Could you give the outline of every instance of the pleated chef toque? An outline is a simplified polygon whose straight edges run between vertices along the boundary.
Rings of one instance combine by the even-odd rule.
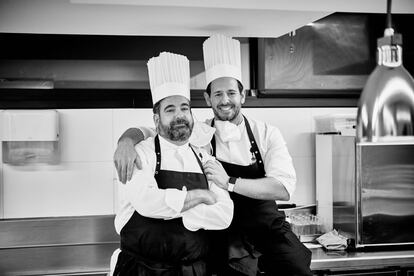
[[[203,50],[204,62],[206,73],[206,77],[207,85],[214,80],[218,78],[225,77],[231,77],[236,79],[242,83],[241,74],[241,60],[240,43],[239,41],[223,35],[213,35],[206,40],[203,44]]]
[[[169,96],[179,95],[185,97],[190,101],[190,74],[189,61],[186,56],[167,52],[163,52],[158,55],[160,56],[152,57],[147,63],[150,85],[153,105],[159,101]]]

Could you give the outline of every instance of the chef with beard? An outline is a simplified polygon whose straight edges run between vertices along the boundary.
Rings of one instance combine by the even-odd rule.
[[[240,41],[221,35],[213,35],[204,42],[203,49],[207,88],[204,94],[207,105],[213,109],[214,118],[206,121],[205,126],[199,126],[194,133],[207,133],[211,127],[216,132],[208,143],[212,154],[217,160],[205,162],[204,168],[208,178],[224,190],[228,190],[234,202],[234,216],[230,227],[224,232],[227,237],[218,232],[215,245],[224,245],[217,249],[217,262],[228,258],[228,262],[218,264],[219,275],[256,275],[258,270],[265,270],[267,275],[293,276],[298,275],[312,275],[310,268],[311,252],[303,245],[292,231],[290,225],[285,219],[284,213],[278,210],[276,200],[288,201],[296,188],[296,175],[292,160],[281,133],[277,127],[243,115],[242,110],[246,97],[241,76],[241,62]],[[140,154],[133,151],[133,146],[145,138],[153,136],[152,130],[144,127],[128,129],[120,138],[114,159],[121,181],[129,178],[135,162],[139,168]]]
[[[276,200],[289,200],[295,189],[296,183],[296,176],[292,160],[280,131],[274,126],[243,115],[242,110],[246,97],[241,76],[240,42],[236,40],[222,35],[214,35],[206,40],[203,45],[204,62],[206,72],[207,88],[204,94],[206,102],[213,110],[214,116],[213,120],[207,120],[207,124],[217,129],[211,143],[212,155],[216,157],[219,162],[215,160],[206,162],[204,168],[208,178],[222,188],[229,191],[234,203],[234,216],[231,226],[226,230],[228,243],[228,267],[225,266],[219,275],[256,275],[256,270],[264,270],[266,275],[297,276],[313,275],[310,269],[311,252],[303,245],[292,231],[290,225],[286,222],[284,213],[278,210]]]
[[[207,262],[210,252],[210,230],[218,230],[227,228],[231,222],[233,214],[233,204],[227,191],[206,180],[202,167],[205,162],[215,160],[207,152],[190,144],[188,140],[193,130],[193,119],[190,104],[190,86],[189,61],[185,56],[164,52],[152,58],[147,63],[153,103],[153,117],[157,133],[155,137],[146,140],[135,147],[141,158],[142,170],[135,169],[131,178],[125,185],[118,185],[120,208],[115,219],[115,227],[121,238],[120,249],[116,250],[111,259],[111,271],[113,275],[172,275],[209,275],[209,270]]]

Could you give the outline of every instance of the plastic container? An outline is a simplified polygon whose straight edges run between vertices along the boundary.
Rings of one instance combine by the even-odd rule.
[[[55,110],[6,110],[2,112],[2,155],[3,163],[18,165],[23,165],[27,163],[42,163],[55,164],[59,163],[60,158],[59,143],[59,123],[58,112]]]

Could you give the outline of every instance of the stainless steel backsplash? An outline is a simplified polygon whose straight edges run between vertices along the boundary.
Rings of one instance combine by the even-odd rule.
[[[119,241],[119,237],[115,231],[114,224],[114,215],[105,215],[103,216],[90,216],[68,217],[39,218],[31,219],[8,219],[0,221],[0,249],[7,248],[44,246],[67,245],[89,244],[104,243],[111,243]]]

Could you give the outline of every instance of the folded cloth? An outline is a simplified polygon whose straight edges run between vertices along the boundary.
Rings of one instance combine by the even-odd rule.
[[[241,131],[238,125],[231,123],[228,121],[215,120],[214,124],[218,135],[223,142],[239,141],[241,139],[242,135]]]
[[[201,147],[205,146],[210,143],[214,134],[216,130],[216,129],[212,127],[205,123],[194,120],[194,123],[192,132],[190,137],[189,140],[191,144],[197,147]]]
[[[345,250],[347,247],[347,238],[341,235],[334,229],[334,230],[324,234],[316,239],[325,249],[330,250]]]

